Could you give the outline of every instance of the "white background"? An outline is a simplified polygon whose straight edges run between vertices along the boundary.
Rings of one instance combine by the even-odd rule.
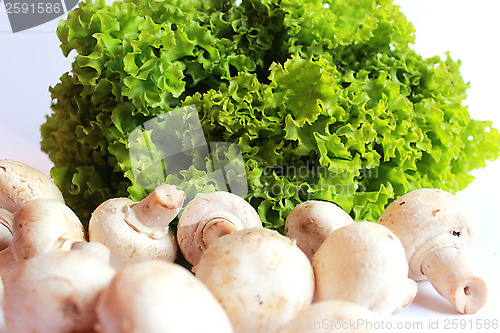
[[[48,173],[52,164],[39,148],[40,134],[39,127],[45,120],[44,116],[50,113],[50,98],[48,87],[56,84],[63,73],[69,70],[72,59],[63,57],[55,31],[58,19],[32,29],[14,34],[10,30],[4,4],[0,2],[0,159],[4,158],[20,160]],[[495,128],[500,129],[500,58],[498,52],[500,25],[498,18],[500,11],[500,1],[496,0],[417,0],[396,0],[409,20],[414,24],[416,31],[416,43],[414,47],[420,54],[426,57],[437,55],[443,56],[446,51],[450,51],[453,58],[462,60],[462,73],[466,81],[471,83],[467,101],[472,118],[482,120],[493,120]],[[482,320],[500,320],[500,235],[500,218],[497,210],[500,206],[500,197],[497,191],[500,187],[500,160],[474,172],[476,180],[465,190],[458,194],[470,204],[479,216],[480,230],[478,242],[470,256],[488,284],[489,296],[486,305],[475,315],[463,316],[457,315],[452,307],[436,293],[428,283],[420,283],[418,296],[410,307],[394,315],[392,320],[408,325],[417,322],[420,330],[437,331],[429,326],[429,321],[439,320],[440,332],[448,320],[472,319],[473,328],[481,325]],[[480,331],[494,331],[484,329]]]

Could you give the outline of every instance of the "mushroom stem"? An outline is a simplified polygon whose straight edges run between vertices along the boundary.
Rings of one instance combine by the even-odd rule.
[[[204,226],[202,234],[202,243],[205,250],[209,247],[212,242],[225,235],[236,231],[237,229],[233,223],[229,220],[220,216],[219,218],[215,218],[211,220]]]
[[[131,208],[138,220],[145,226],[152,229],[164,229],[177,215],[184,202],[184,192],[177,189],[175,185],[162,184],[156,188],[152,193],[142,200],[131,205]]]
[[[487,287],[485,282],[474,273],[473,264],[455,247],[445,247],[429,253],[424,259],[421,268],[422,272],[428,279],[438,292],[454,306],[460,314],[472,314],[478,311],[485,303],[487,295]]]

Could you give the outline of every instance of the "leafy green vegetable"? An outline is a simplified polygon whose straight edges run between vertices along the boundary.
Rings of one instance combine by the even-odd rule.
[[[469,172],[500,156],[500,135],[489,122],[471,120],[464,102],[468,87],[459,73],[460,63],[448,57],[423,58],[409,47],[414,40],[413,27],[390,0],[301,1],[297,0],[244,0],[238,5],[234,1],[178,0],[122,0],[108,6],[101,0],[87,0],[70,12],[57,31],[64,56],[76,52],[71,71],[62,75],[59,83],[51,89],[53,110],[42,127],[42,148],[55,164],[52,174],[69,204],[85,222],[97,204],[110,197],[127,196],[140,201],[149,191],[138,185],[132,172],[127,139],[130,132],[149,119],[182,106],[195,104],[208,142],[235,142],[241,149],[247,171],[249,192],[247,199],[258,211],[267,227],[280,229],[288,212],[299,202],[309,199],[321,199],[336,202],[356,219],[376,220],[390,200],[416,188],[437,187],[454,192],[464,188],[474,179]],[[182,173],[183,180],[201,191],[207,190],[206,184],[199,184],[200,167],[194,166]]]

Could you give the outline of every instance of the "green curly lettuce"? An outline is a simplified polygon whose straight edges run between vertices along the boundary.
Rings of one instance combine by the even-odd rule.
[[[471,119],[464,101],[468,87],[460,74],[460,62],[447,57],[423,58],[410,48],[414,40],[414,28],[390,0],[301,1],[297,0],[244,0],[237,4],[233,1],[123,0],[108,6],[101,0],[86,0],[69,13],[67,19],[60,22],[57,32],[64,55],[76,54],[71,71],[62,75],[59,83],[51,88],[52,112],[42,126],[42,148],[55,164],[51,173],[69,204],[84,222],[99,203],[111,197],[126,196],[139,201],[149,193],[134,176],[129,152],[131,132],[149,120],[183,106],[195,105],[207,142],[233,142],[241,149],[248,183],[247,199],[258,211],[266,227],[282,230],[285,218],[293,207],[304,200],[319,199],[335,202],[358,220],[376,220],[386,205],[394,198],[414,189],[425,187],[437,187],[453,192],[463,189],[472,181],[471,171],[500,155],[500,135],[490,122]],[[166,175],[165,181],[174,180],[192,190],[207,191],[214,188],[202,182],[208,161],[202,159],[175,175]]]

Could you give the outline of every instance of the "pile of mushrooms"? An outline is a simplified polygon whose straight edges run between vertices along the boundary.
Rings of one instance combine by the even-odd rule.
[[[342,209],[331,202],[310,200],[297,205],[289,214],[285,222],[283,235],[264,227],[255,209],[243,199],[231,193],[221,191],[199,194],[188,203],[184,203],[184,193],[173,185],[161,184],[142,201],[134,202],[127,198],[113,198],[105,201],[92,213],[87,236],[79,219],[65,203],[60,192],[47,175],[20,162],[0,159],[0,275],[5,287],[4,308],[6,325],[10,332],[117,332],[198,331],[288,333],[296,330],[295,323],[329,320],[333,323],[359,319],[376,321],[408,306],[417,294],[417,281],[427,280],[461,313],[475,313],[485,304],[487,290],[486,285],[465,255],[475,241],[477,220],[470,208],[450,193],[436,189],[415,190],[393,201],[376,222],[356,222]],[[333,326],[321,332],[350,330]],[[199,316],[194,322],[191,318],[193,311]],[[306,331],[319,332],[313,327],[306,327]],[[178,218],[176,228],[170,225]],[[179,250],[183,258],[176,258]]]
[[[156,332],[159,328],[181,331],[189,325],[196,331],[206,330],[210,331],[233,332],[229,319],[217,300],[203,283],[183,267],[174,263],[177,247],[175,234],[168,224],[178,215],[184,200],[184,193],[173,186],[164,184],[159,186],[145,199],[136,203],[124,198],[116,198],[105,201],[93,212],[89,229],[92,241],[87,241],[83,226],[71,209],[65,205],[62,196],[50,179],[39,171],[17,161],[1,161],[0,174],[0,223],[5,232],[0,238],[3,242],[0,254],[1,296],[5,285],[5,296],[3,303],[6,326],[10,332]],[[203,320],[192,323],[187,322],[195,310]],[[122,311],[125,307],[131,316],[124,319]],[[137,300],[130,304],[131,297]]]
[[[420,189],[408,193],[393,201],[380,216],[378,223],[360,222],[353,223],[329,203],[304,202],[296,207],[288,216],[285,227],[285,233],[296,240],[298,245],[312,260],[316,280],[315,301],[342,300],[355,303],[383,315],[388,315],[405,307],[413,300],[417,292],[416,282],[428,279],[440,294],[453,305],[460,314],[471,314],[476,312],[485,304],[488,287],[466,256],[476,238],[477,218],[468,205],[449,192],[438,189]]]
[[[59,249],[69,250],[74,242],[85,240],[84,228],[79,219],[71,209],[65,204],[61,193],[51,179],[40,171],[20,162],[8,160],[0,160],[0,221],[4,234],[1,238],[5,241],[2,245],[3,249],[0,253],[0,275],[4,280],[18,264],[37,255]]]
[[[96,306],[100,294],[115,275],[115,271],[107,264],[106,259],[110,257],[105,247],[95,249],[98,245],[90,243],[71,250],[56,250],[38,255],[17,265],[13,271],[5,281],[4,311],[5,323],[9,333],[15,333],[38,332],[43,333],[66,332],[92,332],[97,322]],[[93,249],[84,249],[89,246]]]

